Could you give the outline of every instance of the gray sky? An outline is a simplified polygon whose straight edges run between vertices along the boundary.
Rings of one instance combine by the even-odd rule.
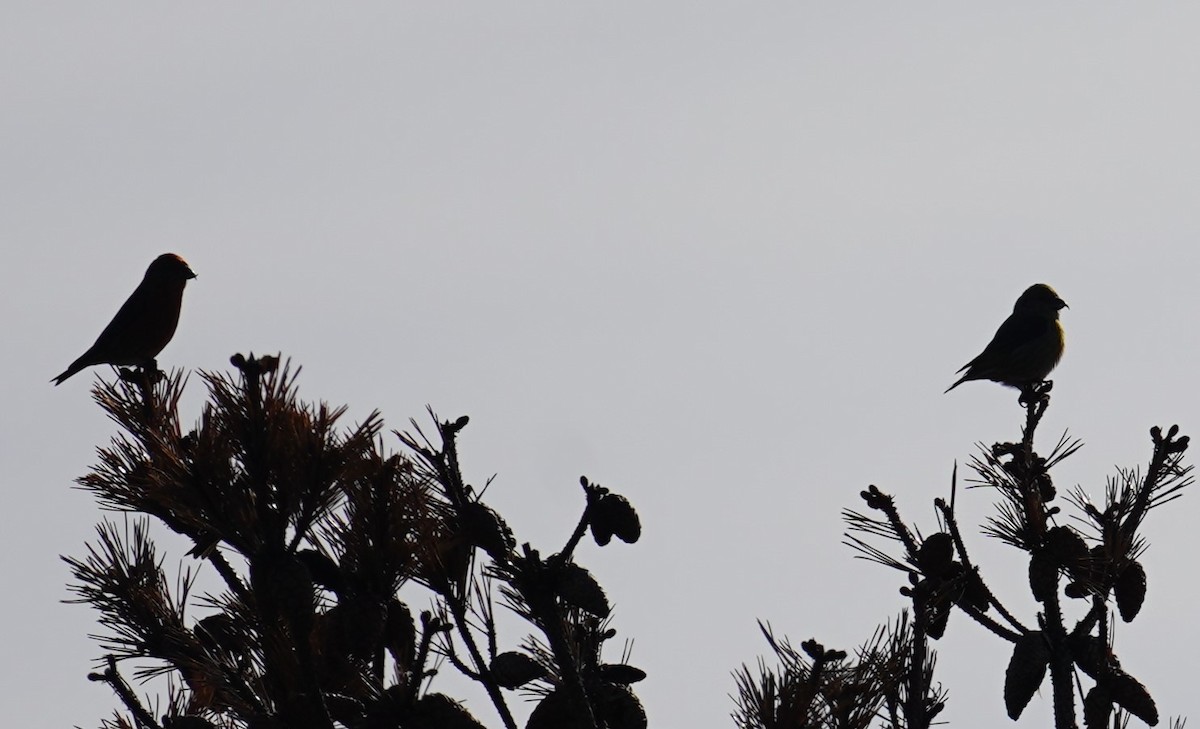
[[[1154,423],[1197,434],[1197,200],[1200,195],[1200,7],[1093,3],[774,3],[365,3],[337,7],[298,2],[113,5],[8,1],[0,10],[0,243],[0,295],[10,354],[0,444],[8,490],[0,525],[4,662],[0,712],[13,726],[92,726],[116,704],[106,687],[88,682],[95,614],[61,602],[68,574],[57,555],[79,552],[99,515],[87,495],[70,488],[114,429],[88,398],[90,371],[56,389],[46,382],[91,343],[157,253],[177,251],[195,268],[178,336],[159,359],[163,366],[222,369],[233,352],[281,352],[302,366],[301,395],[351,406],[352,420],[378,407],[396,429],[431,405],[443,416],[471,415],[462,445],[472,481],[499,474],[489,495],[523,540],[554,550],[578,518],[580,473],[629,496],[644,519],[643,542],[581,551],[616,603],[615,625],[651,678],[637,686],[655,727],[729,727],[731,671],[766,651],[755,618],[793,637],[851,649],[903,606],[898,575],[851,558],[838,515],[869,482],[896,494],[906,514],[933,530],[932,498],[947,493],[952,465],[971,456],[974,443],[1016,438],[1021,416],[1013,392],[978,382],[942,396],[956,369],[980,350],[1026,285],[1045,280],[1068,301],[1066,351],[1042,433],[1046,448],[1067,428],[1087,446],[1057,470],[1060,488],[1079,482],[1097,495],[1114,467],[1144,463]],[[1148,685],[1164,716],[1196,712],[1195,495],[1151,515],[1148,602],[1136,623],[1117,626],[1122,665]],[[1000,689],[1008,648],[956,614],[938,648],[952,724],[1007,727]],[[992,584],[1029,623],[1034,613],[1019,554],[974,534],[972,548]],[[986,517],[991,494],[959,493],[964,516]],[[1047,690],[1020,723],[1045,726],[1051,716]],[[194,419],[203,394],[195,377],[183,408]],[[478,696],[470,704],[489,726],[496,717]]]

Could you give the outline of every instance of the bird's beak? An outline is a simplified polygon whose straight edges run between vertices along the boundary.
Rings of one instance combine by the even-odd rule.
[[[195,274],[189,267],[186,278],[189,279],[193,279],[197,278],[197,274]]]
[[[1064,301],[1060,300],[1059,302],[1061,306],[1061,308],[1070,308],[1068,304]]]

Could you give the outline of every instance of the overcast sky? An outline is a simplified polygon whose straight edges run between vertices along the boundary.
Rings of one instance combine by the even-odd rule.
[[[982,442],[1017,438],[1022,415],[1011,390],[975,382],[943,395],[957,368],[980,351],[1025,286],[1044,280],[1066,299],[1067,348],[1041,434],[1046,448],[1066,429],[1087,445],[1057,470],[1059,487],[1079,483],[1098,496],[1109,473],[1148,460],[1150,425],[1200,424],[1197,242],[1200,238],[1200,6],[1099,3],[516,3],[50,3],[9,0],[0,7],[0,293],[8,356],[0,446],[6,489],[1,525],[0,713],[11,726],[93,726],[117,704],[107,688],[84,679],[100,649],[86,637],[99,629],[88,607],[61,604],[69,574],[57,556],[80,552],[100,514],[87,495],[71,488],[115,429],[88,397],[91,370],[56,389],[47,382],[90,344],[158,253],[177,251],[195,268],[177,337],[159,358],[164,368],[224,369],[232,352],[281,352],[302,367],[301,396],[350,406],[351,421],[378,407],[400,429],[429,404],[445,417],[472,416],[461,445],[472,482],[498,475],[488,495],[523,540],[550,552],[562,544],[579,513],[581,473],[626,495],[643,515],[643,542],[580,550],[616,605],[614,624],[650,677],[637,687],[655,727],[730,727],[732,671],[766,651],[754,621],[768,619],[780,633],[850,650],[904,606],[899,575],[852,558],[838,516],[870,482],[896,494],[905,513],[933,531],[932,498],[947,494],[952,467]],[[1117,627],[1123,668],[1147,684],[1165,717],[1197,710],[1196,493],[1150,517],[1149,597],[1137,622]],[[952,725],[1007,727],[1000,688],[1009,648],[957,614],[937,650]],[[1020,555],[967,529],[988,580],[1028,624],[1035,614]],[[959,508],[976,523],[990,512],[991,493],[965,491]],[[1019,724],[1045,727],[1051,718],[1048,689]],[[193,376],[184,421],[196,418],[204,392]],[[500,726],[484,698],[469,703],[488,725]]]

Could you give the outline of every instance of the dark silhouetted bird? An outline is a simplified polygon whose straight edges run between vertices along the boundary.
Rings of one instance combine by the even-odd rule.
[[[1012,313],[1001,325],[990,342],[981,353],[958,371],[966,373],[946,390],[947,393],[965,381],[987,379],[1007,386],[1022,388],[1043,381],[1059,362],[1064,351],[1064,335],[1058,312],[1067,305],[1049,285],[1035,284],[1027,289],[1016,301]]]
[[[196,275],[182,258],[172,253],[166,253],[155,259],[148,268],[143,279],[89,349],[52,381],[57,385],[87,367],[99,364],[148,366],[155,362],[156,357],[172,338],[178,323],[185,284]]]

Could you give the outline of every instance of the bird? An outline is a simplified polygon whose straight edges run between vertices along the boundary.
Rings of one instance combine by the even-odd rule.
[[[173,253],[164,253],[156,258],[149,266],[141,282],[124,303],[90,348],[78,358],[63,372],[51,380],[57,386],[86,367],[100,364],[121,365],[155,366],[155,358],[172,339],[178,323],[185,284],[197,276],[181,257]]]
[[[1016,301],[1012,313],[1000,326],[990,342],[979,355],[958,370],[965,373],[945,391],[947,393],[965,381],[986,379],[1008,386],[1022,389],[1045,380],[1061,359],[1064,349],[1064,334],[1059,318],[1059,311],[1067,305],[1049,285],[1038,283],[1027,288]]]

